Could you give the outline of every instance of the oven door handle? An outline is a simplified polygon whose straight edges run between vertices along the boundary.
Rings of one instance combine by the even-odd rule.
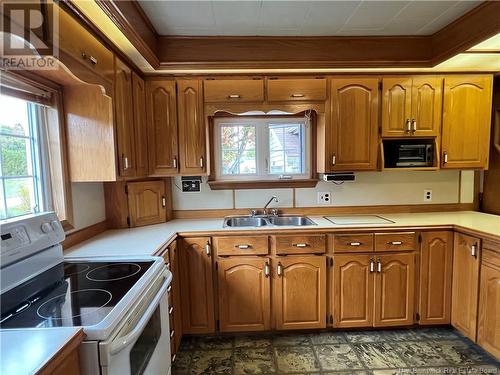
[[[163,296],[166,292],[168,288],[170,283],[164,282],[164,283],[154,298],[142,317],[139,321],[136,326],[131,332],[124,336],[111,343],[110,347],[110,351],[111,355],[115,355],[121,351],[137,339],[141,334],[143,330],[159,304]],[[165,282],[167,279],[165,277]]]

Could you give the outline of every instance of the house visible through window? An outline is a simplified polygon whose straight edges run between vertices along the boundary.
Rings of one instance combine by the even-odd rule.
[[[47,206],[44,176],[45,172],[41,160],[41,147],[43,147],[43,140],[40,136],[43,125],[43,118],[44,106],[21,99],[5,95],[0,95],[0,219],[5,219],[43,211]]]
[[[311,177],[310,159],[310,124],[306,117],[258,116],[238,116],[214,118],[216,173],[216,180],[255,180],[302,179]]]

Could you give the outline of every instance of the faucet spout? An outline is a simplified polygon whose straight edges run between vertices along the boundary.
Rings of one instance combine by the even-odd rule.
[[[272,203],[271,202],[275,201],[277,203],[279,202],[277,196],[275,196],[273,195],[265,205],[263,209],[263,214],[266,215],[267,215],[267,210],[268,206]]]

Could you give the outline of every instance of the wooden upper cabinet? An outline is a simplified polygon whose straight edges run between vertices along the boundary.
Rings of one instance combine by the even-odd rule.
[[[261,79],[251,80],[253,79],[230,79],[224,80],[204,80],[204,98],[205,102],[262,102],[264,99],[264,81]]]
[[[161,180],[157,181],[134,182],[127,184],[128,194],[128,202],[129,210],[130,226],[134,227],[155,224],[165,222],[167,215],[165,188],[165,181]]]
[[[453,232],[449,231],[441,231],[439,232],[424,232],[421,234],[422,238],[420,267],[420,287],[419,304],[420,324],[450,324],[451,304],[452,264],[453,254]]]
[[[333,280],[332,293],[333,327],[369,327],[373,325],[374,293],[374,267],[373,258],[368,255],[335,255],[333,258]]]
[[[328,144],[331,148],[327,152],[326,161],[330,171],[343,170],[377,170],[378,119],[378,78],[333,78],[331,85],[331,130]]]
[[[277,330],[326,328],[326,256],[288,256],[286,257],[277,257],[275,267],[274,301],[273,308],[275,312],[276,326]]]
[[[250,331],[260,331],[269,330],[271,326],[270,279],[270,260],[267,258],[253,257],[238,257],[218,260],[219,315],[220,327],[221,332]]]
[[[480,249],[480,240],[476,238],[459,233],[455,233],[454,240],[453,274],[452,293],[451,324],[457,329],[472,340],[476,341],[479,278],[480,259],[479,255]]]
[[[278,101],[324,101],[327,97],[327,80],[323,78],[314,79],[310,78],[308,79],[269,79],[267,82],[267,100],[271,102]]]
[[[144,80],[132,71],[132,91],[133,103],[135,148],[135,168],[136,176],[140,177],[148,175],[148,150],[147,146],[148,142],[147,137],[146,102],[145,84]]]
[[[197,237],[195,238],[183,238],[180,242],[180,247],[178,252],[180,261],[181,291],[183,332],[187,334],[202,334],[215,332],[214,301],[213,281],[211,245],[209,237]]]
[[[496,357],[497,359],[500,358],[500,263],[500,244],[496,244],[496,249],[488,250],[485,242],[483,246],[483,250],[481,270],[479,310],[478,334],[477,339],[478,344]]]
[[[440,132],[442,112],[442,94],[443,78],[434,76],[414,76],[412,83],[412,89],[411,134],[414,136],[437,136]]]
[[[382,136],[402,136],[407,135],[410,128],[411,114],[412,106],[411,102],[412,90],[412,81],[411,77],[404,76],[400,77],[385,77],[382,81],[382,94],[383,98],[382,111]]]
[[[414,300],[415,278],[415,254],[405,254],[383,255],[377,257],[377,271],[375,274],[375,303],[374,326],[378,327],[383,326],[392,326],[411,325],[414,321]]]
[[[119,171],[120,176],[125,177],[135,176],[135,155],[134,138],[135,140],[134,127],[133,98],[132,93],[132,71],[127,65],[117,58],[115,60],[115,95],[114,100],[115,118],[117,133],[117,151]]]
[[[205,174],[207,170],[207,159],[206,155],[207,143],[207,135],[203,107],[203,81],[198,79],[191,80],[181,80],[177,81],[178,116],[179,138],[180,173],[184,175],[196,175]]]
[[[176,92],[176,86],[175,81],[167,80],[148,80],[146,83],[147,123],[149,161],[149,174],[155,176],[165,176],[174,175],[178,173],[179,154],[178,149],[178,138]]]
[[[488,75],[466,75],[462,76],[446,76],[444,80],[444,88],[443,115],[441,168],[487,168],[488,164],[492,101],[492,77]]]

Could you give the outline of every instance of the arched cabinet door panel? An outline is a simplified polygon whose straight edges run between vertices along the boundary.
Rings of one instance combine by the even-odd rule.
[[[150,181],[127,183],[128,195],[128,199],[130,226],[134,227],[161,223],[166,221],[167,211],[167,202],[165,184],[165,180],[158,180],[154,181]]]
[[[411,121],[411,112],[412,78],[407,76],[402,76],[400,77],[384,77],[382,83],[382,136],[403,136],[408,135],[407,121]]]
[[[301,329],[326,328],[326,256],[287,256],[285,257],[277,257],[273,265],[274,283],[274,307],[276,323],[276,329],[280,330],[293,329]]]
[[[269,330],[271,326],[270,284],[270,262],[269,258],[253,257],[236,257],[232,258],[218,258],[218,292],[220,331],[225,332],[248,331],[260,331]]]

